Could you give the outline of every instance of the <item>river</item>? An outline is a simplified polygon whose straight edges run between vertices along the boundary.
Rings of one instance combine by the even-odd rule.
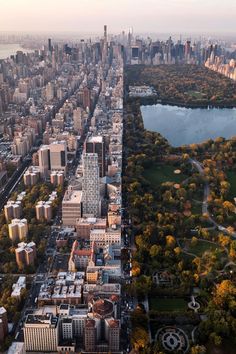
[[[11,56],[11,55],[15,55],[17,51],[30,52],[32,51],[24,48],[23,48],[18,44],[0,44],[0,59],[5,59]]]

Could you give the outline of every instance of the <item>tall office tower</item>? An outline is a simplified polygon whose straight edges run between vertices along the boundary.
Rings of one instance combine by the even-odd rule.
[[[0,342],[3,342],[4,339],[8,333],[8,322],[7,313],[4,307],[0,307]]]
[[[91,107],[91,95],[90,91],[88,87],[85,87],[83,90],[83,107],[85,110],[89,109],[90,111]]]
[[[83,198],[83,214],[89,214],[95,217],[100,217],[100,193],[99,178],[99,174],[98,155],[95,153],[83,153],[83,178],[82,182]]]
[[[67,165],[67,146],[66,141],[56,141],[49,145],[50,153],[51,170],[65,170]]]
[[[88,136],[85,142],[85,147],[84,145],[85,153],[95,153],[98,155],[99,173],[100,177],[104,177],[105,173],[105,145],[104,141],[103,136]]]
[[[51,52],[52,52],[52,47],[51,38],[49,38],[48,41],[48,51]]]
[[[55,352],[57,352],[58,338],[58,318],[53,316],[50,312],[45,315],[41,315],[29,314],[26,319],[23,330],[24,334],[24,338],[25,346],[26,351]]]
[[[107,41],[107,25],[104,25],[104,41]]]
[[[107,33],[107,25],[104,25],[104,35],[103,44],[102,57],[102,61],[103,63],[106,62],[107,57],[108,53],[108,48]]]
[[[42,145],[38,151],[39,162],[39,166],[41,177],[46,178],[49,176],[49,172],[51,169],[50,156],[50,152],[49,145]]]
[[[73,113],[74,130],[79,133],[81,134],[82,130],[83,130],[82,127],[82,111],[80,107],[76,107],[78,108],[74,110]]]

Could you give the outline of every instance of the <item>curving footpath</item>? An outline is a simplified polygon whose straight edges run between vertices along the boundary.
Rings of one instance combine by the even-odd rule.
[[[229,232],[224,226],[217,223],[212,217],[208,210],[208,198],[210,194],[210,189],[208,181],[205,181],[204,191],[204,195],[202,205],[202,214],[205,215],[207,214],[209,222],[213,224],[218,230],[225,234],[233,237],[236,238],[236,232]],[[195,167],[198,171],[200,175],[205,177],[205,173],[203,168],[200,162],[194,159],[192,159],[190,158],[189,160],[193,167]]]

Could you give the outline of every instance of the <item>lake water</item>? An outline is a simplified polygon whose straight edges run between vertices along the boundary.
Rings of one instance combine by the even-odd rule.
[[[144,126],[147,130],[159,132],[168,140],[171,145],[177,147],[185,144],[198,143],[205,141],[210,138],[214,139],[220,136],[225,138],[229,138],[236,135],[236,109],[219,109],[215,108],[209,109],[194,109],[174,106],[157,104],[158,105],[145,106],[141,106],[141,109],[143,118]]]
[[[17,51],[29,52],[32,51],[24,48],[23,48],[18,44],[0,44],[0,59],[5,59],[11,56],[11,55],[15,55]]]

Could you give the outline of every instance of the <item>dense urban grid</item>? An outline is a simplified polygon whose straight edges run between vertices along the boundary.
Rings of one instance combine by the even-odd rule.
[[[210,93],[205,104],[217,94],[210,86],[213,79],[224,82],[228,105],[235,106],[235,86],[229,79],[236,80],[236,49],[228,51],[225,43],[215,44],[210,41],[173,40],[157,41],[135,37],[131,31],[115,36],[108,35],[106,24],[102,38],[67,44],[49,39],[40,50],[29,37],[23,43],[34,50],[26,54],[23,50],[0,62],[0,326],[0,352],[7,350],[9,354],[23,354],[27,352],[48,352],[123,353],[133,351],[144,353],[161,353],[161,350],[187,352],[194,343],[195,330],[201,321],[198,311],[200,306],[206,306],[207,296],[200,303],[195,301],[196,294],[211,289],[212,284],[208,278],[201,278],[208,265],[202,263],[191,248],[199,242],[209,242],[216,252],[218,242],[226,260],[214,275],[221,277],[228,266],[233,266],[236,246],[229,240],[234,231],[224,228],[222,224],[230,225],[229,215],[234,208],[233,204],[223,199],[229,187],[224,175],[215,183],[216,169],[224,158],[234,165],[233,142],[229,147],[224,140],[210,143],[206,146],[195,145],[174,150],[160,134],[144,131],[139,102],[164,101],[172,95],[178,102],[181,90],[175,87],[173,77],[178,70],[184,72],[183,77],[207,74],[205,86]],[[160,314],[152,309],[155,296],[169,297],[170,286],[179,297],[188,296],[190,312],[183,321],[187,331],[175,327],[170,319],[156,332],[157,322],[161,323]],[[152,186],[151,177],[144,174],[153,164],[175,169],[175,184],[163,179],[160,190]],[[195,102],[197,91],[199,102],[206,97],[203,88],[201,98],[195,86],[189,99],[186,95],[180,105]],[[191,200],[198,199],[204,196],[203,206],[191,217]],[[224,213],[220,220],[218,209],[222,206],[216,198],[220,187]],[[213,228],[222,231],[220,239],[209,236]],[[215,344],[221,339],[219,333],[213,329]],[[211,103],[219,106],[223,98],[219,96]],[[186,254],[194,255],[194,265],[186,258]],[[171,82],[165,92],[162,79]],[[216,155],[221,147],[225,157]],[[209,182],[215,194],[210,197]],[[227,79],[208,70],[210,69],[224,75]],[[203,346],[199,350],[191,353],[204,353]],[[186,240],[187,232],[194,237]],[[214,317],[207,309],[209,318]],[[215,212],[218,220],[213,219]]]

